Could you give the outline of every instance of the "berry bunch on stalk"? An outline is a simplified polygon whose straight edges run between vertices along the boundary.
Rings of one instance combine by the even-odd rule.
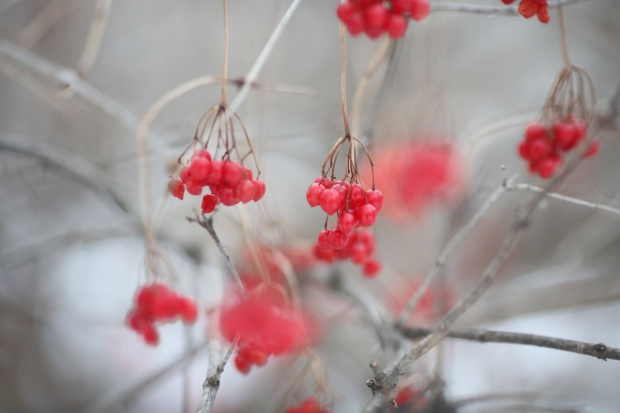
[[[177,294],[164,284],[160,283],[155,283],[142,286],[138,291],[135,298],[135,306],[130,310],[126,321],[128,326],[142,336],[147,344],[153,345],[157,345],[159,341],[159,335],[155,327],[155,323],[160,323],[171,322],[180,319],[186,324],[192,324],[196,321],[198,313],[198,309],[195,301],[188,297],[184,297]]]
[[[229,108],[225,103],[221,103],[204,112],[198,123],[194,137],[188,147],[179,158],[180,170],[179,179],[171,179],[168,186],[171,194],[182,200],[186,191],[192,195],[201,195],[204,188],[208,186],[210,193],[203,196],[201,208],[203,213],[212,213],[220,201],[224,206],[232,206],[240,203],[257,202],[264,196],[266,189],[265,183],[259,179],[260,173],[254,152],[245,127],[236,113]],[[237,130],[241,129],[248,146],[248,150],[242,154],[237,146],[235,130],[235,123],[237,123]],[[251,169],[243,164],[248,157],[252,157],[258,174],[255,180]],[[216,148],[212,155],[207,149],[212,137],[216,139]],[[182,160],[188,152],[193,152],[188,162]],[[238,160],[231,159],[234,155]],[[217,154],[221,154],[217,160]]]
[[[547,0],[521,0],[518,7],[518,11],[521,15],[527,19],[531,18],[536,15],[539,21],[543,23],[548,23],[550,19]],[[508,5],[513,3],[517,0],[502,0],[503,3]]]
[[[581,142],[587,139],[588,133],[587,129],[592,117],[592,110],[595,100],[593,85],[587,73],[578,67],[568,64],[559,74],[547,101],[542,110],[540,121],[532,123],[526,128],[524,138],[520,143],[518,149],[520,157],[528,162],[528,171],[545,179],[553,177],[562,165],[565,157],[569,152],[578,147]],[[584,158],[595,156],[599,149],[600,141],[593,141],[585,153]]]
[[[378,214],[383,207],[383,194],[374,187],[374,174],[372,188],[367,190],[363,187],[358,173],[357,162],[357,144],[361,145],[365,151],[372,169],[373,163],[367,150],[360,141],[349,134],[345,134],[336,143],[328,155],[322,166],[322,175],[311,184],[306,193],[306,199],[310,207],[319,207],[328,214],[325,223],[325,229],[319,233],[317,243],[315,247],[315,256],[319,259],[330,263],[334,258],[345,259],[349,258],[355,263],[363,266],[364,274],[369,277],[374,277],[380,272],[381,264],[377,259],[372,257],[375,247],[374,237],[371,231],[361,228],[370,227],[375,223]],[[344,144],[348,145],[345,161],[345,172],[342,179],[337,180],[335,174],[338,156]],[[327,230],[330,215],[336,217],[336,227]]]
[[[401,38],[406,34],[408,23],[408,18],[418,21],[424,20],[430,12],[430,3],[426,0],[346,0],[337,7],[336,13],[341,22],[345,25],[352,36],[357,36],[364,32],[370,39],[375,39],[386,33],[392,38]]]

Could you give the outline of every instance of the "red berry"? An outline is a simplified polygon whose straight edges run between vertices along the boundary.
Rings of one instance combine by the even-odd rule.
[[[537,165],[537,171],[541,178],[546,179],[551,178],[557,171],[561,165],[561,158],[552,155],[541,161]]]
[[[361,264],[365,262],[367,257],[367,250],[366,248],[363,244],[359,243],[355,243],[351,248],[351,257],[352,261],[356,264]]]
[[[386,23],[388,16],[388,10],[384,7],[382,3],[377,3],[367,8],[364,13],[364,20],[366,24],[366,29],[383,29]]]
[[[365,32],[367,36],[371,39],[375,39],[379,37],[383,34],[384,30],[383,28],[374,28],[366,27]]]
[[[542,5],[535,0],[522,0],[518,7],[518,11],[522,16],[526,18],[530,18],[537,14],[541,6]]]
[[[343,23],[348,24],[352,19],[352,17],[355,11],[355,7],[352,3],[348,2],[344,2],[346,3],[340,3],[336,9],[336,13],[338,17]]]
[[[550,154],[552,149],[551,143],[547,138],[537,139],[529,142],[529,160],[534,161],[541,160],[546,157]]]
[[[342,210],[342,209],[346,208],[346,197],[348,193],[348,190],[346,186],[338,184],[334,184],[331,189],[337,191],[340,197],[340,202],[338,208],[338,210]]]
[[[201,195],[203,186],[193,180],[188,180],[185,184],[187,192],[192,195]]]
[[[208,175],[211,171],[211,161],[204,157],[197,157],[192,160],[190,166],[190,171],[191,179],[199,182],[204,180]]]
[[[333,248],[330,242],[330,235],[331,231],[329,230],[323,230],[319,233],[318,237],[317,242],[318,240],[318,245],[322,250],[329,251],[333,249]]]
[[[526,139],[519,144],[518,151],[521,158],[525,160],[529,160],[530,159],[530,155],[529,151],[530,147],[530,144]]]
[[[233,206],[239,203],[239,199],[236,195],[235,187],[222,185],[218,187],[217,194],[219,198],[221,203],[226,206]]]
[[[231,186],[235,186],[244,179],[244,174],[243,167],[239,163],[229,160],[223,161],[222,170],[222,182]]]
[[[352,211],[344,211],[339,214],[337,224],[338,227],[343,233],[348,234],[354,229],[357,223],[357,219]]]
[[[306,195],[306,199],[310,207],[317,207],[320,203],[320,197],[325,188],[322,184],[316,183],[311,184],[307,191]]]
[[[355,183],[351,187],[349,198],[349,209],[355,209],[362,205],[366,203],[366,194],[364,190],[360,184]]]
[[[363,32],[365,28],[364,20],[360,12],[354,12],[350,18],[350,21],[346,23],[346,26],[352,36],[357,36]]]
[[[584,158],[587,158],[595,156],[598,152],[600,148],[600,141],[597,140],[593,142],[592,143],[584,154]]]
[[[400,38],[404,36],[406,32],[407,28],[407,22],[404,16],[395,14],[392,14],[389,18],[387,22],[387,26],[386,26],[388,33],[391,38]]]
[[[210,213],[214,211],[219,201],[219,198],[215,195],[211,194],[207,194],[203,197],[202,201],[201,210],[202,208],[202,213],[206,214]]]
[[[502,0],[503,3],[507,5],[511,4],[516,0]]]
[[[394,15],[394,14],[401,15],[410,10],[411,6],[412,0],[392,0],[392,5],[391,14]]]
[[[153,346],[157,345],[159,341],[159,335],[153,324],[149,323],[146,323],[143,330],[142,329],[141,333],[146,343]]]
[[[261,201],[259,200],[262,199],[266,192],[266,185],[262,180],[258,179],[254,180],[253,181],[255,188],[256,186],[256,191],[253,200],[255,202]]]
[[[536,13],[539,21],[545,24],[549,22],[550,18],[548,7],[549,6],[545,3],[546,4],[541,5],[537,13]]]
[[[192,154],[192,159],[199,157],[201,157],[209,160],[210,162],[212,159],[210,154],[207,149],[202,148],[197,150]]]
[[[334,251],[330,249],[331,250],[327,250],[323,249],[317,242],[314,247],[313,252],[316,259],[329,263],[333,262],[335,257],[334,255]]]
[[[220,185],[222,182],[222,167],[223,165],[221,161],[213,161],[211,164],[211,170],[207,177],[206,176],[205,182],[209,185]]]
[[[182,319],[184,323],[188,324],[192,324],[196,321],[198,313],[198,309],[196,303],[192,300],[188,298],[182,298],[180,301],[180,314]]]
[[[368,203],[374,206],[378,213],[379,212],[380,212],[383,207],[384,201],[384,197],[382,193],[378,190],[374,189],[368,191],[366,195],[367,197]]]
[[[238,354],[235,358],[234,362],[237,369],[239,371],[243,374],[246,375],[250,372],[251,368],[251,364],[249,362],[246,357],[242,357],[242,356]]]
[[[247,353],[247,356],[248,360],[257,366],[263,366],[267,363],[268,355],[263,352],[256,349],[249,349]]]
[[[529,141],[547,137],[547,132],[545,128],[538,122],[531,123],[526,129],[525,136],[526,140]]]
[[[248,203],[248,202],[252,201],[256,193],[256,188],[252,180],[246,179],[240,182],[236,187],[236,195],[239,200],[244,203]]]
[[[572,149],[578,142],[579,136],[579,132],[575,126],[572,122],[565,121],[555,122],[554,131],[556,139],[561,149],[565,151]]]
[[[190,167],[188,166],[184,166],[181,168],[180,175],[180,180],[185,183],[188,183],[186,182],[192,178],[190,178],[191,176]]]
[[[244,166],[243,169],[243,179],[252,180],[253,176],[251,169],[248,169],[250,168]]]
[[[430,13],[430,3],[426,0],[413,0],[411,4],[410,10],[410,14],[411,18],[415,21],[421,21],[425,19]]]
[[[356,217],[360,225],[365,227],[369,227],[373,225],[376,220],[377,216],[377,211],[375,207],[369,204],[365,204],[360,207],[356,210]]]
[[[172,196],[177,198],[181,200],[183,200],[185,191],[185,186],[182,181],[175,179],[173,179],[169,181],[168,186],[169,191]]]
[[[330,188],[323,191],[320,197],[320,205],[323,210],[329,215],[333,215],[337,211],[340,209],[341,201],[341,197],[339,193],[335,190]]]
[[[330,231],[329,238],[329,242],[332,248],[334,249],[338,249],[342,248],[346,246],[348,241],[348,235],[338,229],[334,229]]]
[[[381,270],[381,263],[375,258],[371,258],[364,264],[363,271],[365,275],[369,278],[374,278]]]
[[[317,177],[314,182],[320,184],[326,188],[330,188],[333,186],[333,182],[328,178],[321,177]]]
[[[131,311],[128,315],[126,321],[127,325],[133,330],[140,333],[144,330],[149,322],[145,317],[144,314],[137,311]]]

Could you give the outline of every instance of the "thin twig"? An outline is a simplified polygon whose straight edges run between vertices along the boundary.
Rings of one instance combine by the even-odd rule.
[[[464,226],[460,228],[441,253],[436,262],[413,296],[408,302],[405,308],[397,320],[397,324],[404,326],[410,318],[417,306],[419,302],[435,278],[441,271],[444,267],[447,259],[466,238],[469,233],[475,226],[487,213],[490,208],[501,196],[507,192],[508,187],[512,187],[513,181],[518,177],[516,175],[511,178],[503,182],[501,186],[494,191],[479,209]]]
[[[209,234],[213,239],[221,253],[223,255],[236,283],[242,297],[246,296],[245,295],[245,291],[243,285],[241,281],[238,273],[226,249],[219,238],[213,226],[213,215],[208,217],[204,215],[201,219],[200,217],[195,218],[187,217],[187,219],[190,223],[195,222],[201,226],[206,229]]]
[[[216,371],[212,374],[207,376],[203,384],[203,391],[200,403],[196,413],[210,413],[212,410],[215,402],[215,398],[220,385],[220,378],[223,371],[236,346],[237,340],[234,341],[228,349],[221,363],[217,366]]]
[[[104,413],[118,410],[116,406],[124,405],[134,399],[141,393],[170,374],[187,365],[195,357],[208,348],[204,342],[189,351],[146,378],[140,378],[136,383],[125,386],[120,389],[114,389],[104,394],[83,410],[82,413]]]
[[[564,351],[591,356],[603,360],[620,360],[620,349],[606,346],[605,344],[601,343],[596,344],[539,335],[495,331],[480,329],[468,329],[464,330],[450,330],[446,336],[451,338],[486,343],[505,343],[526,345],[549,348]],[[427,337],[432,331],[432,329],[426,328],[405,327],[400,330],[404,336],[410,339],[417,339]]]
[[[446,11],[451,11],[466,12],[478,14],[499,15],[519,16],[518,6],[481,6],[465,4],[439,3],[435,3],[431,5],[431,12]],[[549,1],[548,6],[551,8],[556,8],[562,6],[566,6],[583,2],[589,0],[559,0],[557,1]]]
[[[87,4],[87,0],[53,0],[48,3],[24,29],[19,34],[17,38],[17,43],[23,47],[27,48],[31,48],[38,44],[41,39],[61,20],[68,15]]]
[[[83,78],[92,67],[98,54],[108,18],[110,8],[112,4],[112,0],[97,0],[87,39],[77,67],[77,74]]]
[[[237,94],[229,106],[233,111],[237,111],[241,105],[250,89],[253,83],[257,78],[261,70],[265,64],[275,45],[297,8],[301,2],[301,0],[294,0],[291,4],[276,27],[253,65],[245,77],[244,80],[243,86]]]

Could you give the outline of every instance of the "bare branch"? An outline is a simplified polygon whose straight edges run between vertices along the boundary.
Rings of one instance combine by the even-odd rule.
[[[0,133],[0,150],[8,151],[34,157],[43,161],[48,165],[53,168],[67,174],[72,178],[88,187],[107,201],[111,201],[125,212],[130,212],[130,203],[124,196],[114,183],[106,178],[106,174],[94,166],[90,163],[79,158],[74,155],[66,154],[50,146],[43,142],[34,142],[19,136],[7,133]]]
[[[504,15],[517,16],[519,15],[518,6],[500,6],[496,7],[488,6],[481,6],[465,4],[435,3],[431,5],[431,12],[446,11],[451,11],[466,12],[478,14],[497,15]],[[562,6],[566,6],[583,2],[589,0],[559,0],[555,1],[548,1],[549,8],[556,8]]]
[[[244,288],[237,271],[226,249],[220,240],[213,226],[213,216],[206,217],[204,214],[202,217],[192,218],[188,217],[187,219],[190,223],[195,222],[201,226],[206,229],[209,234],[213,239],[221,253],[223,255],[236,283],[241,295],[244,296],[245,294]]]
[[[103,413],[116,411],[116,406],[123,405],[136,398],[139,394],[170,374],[187,365],[196,356],[204,351],[208,347],[203,343],[182,355],[166,366],[146,378],[141,378],[134,383],[119,389],[114,389],[106,393],[84,409],[81,413]]]
[[[87,39],[77,67],[77,74],[82,78],[89,71],[94,63],[99,50],[105,29],[112,1],[113,0],[97,0]]]
[[[215,373],[207,376],[203,384],[203,391],[200,403],[196,413],[210,413],[212,410],[215,402],[215,398],[220,385],[220,377],[224,369],[236,346],[237,338],[234,343],[228,349],[221,363],[217,367]]]
[[[529,334],[495,331],[480,329],[468,329],[464,330],[450,330],[446,336],[451,338],[486,343],[504,343],[517,344],[541,347],[553,349],[591,356],[603,360],[620,360],[620,349],[606,346],[603,342],[597,344],[544,336]],[[433,330],[429,328],[424,328],[407,327],[399,329],[405,337],[412,339],[418,339],[428,336]]]
[[[276,27],[257,59],[244,79],[243,87],[242,87],[229,106],[234,112],[239,108],[253,84],[272,51],[276,43],[279,39],[283,31],[301,2],[301,0],[294,0],[291,4]]]
[[[41,39],[62,19],[73,12],[87,4],[87,0],[53,0],[48,3],[26,27],[22,30],[17,39],[18,44],[26,48],[31,48],[38,44]]]
[[[398,325],[405,325],[415,310],[419,302],[431,284],[434,279],[444,267],[447,259],[466,238],[469,233],[475,226],[486,214],[490,208],[501,196],[507,192],[509,187],[513,187],[513,181],[517,178],[517,174],[507,181],[503,182],[501,186],[494,191],[480,208],[463,227],[461,227],[441,253],[438,258],[435,264],[419,287],[414,295],[408,302],[406,307],[397,320]]]

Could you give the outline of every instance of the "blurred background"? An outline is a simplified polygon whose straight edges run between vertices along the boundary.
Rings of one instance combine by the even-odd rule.
[[[160,345],[152,348],[123,324],[137,288],[146,282],[136,134],[140,119],[156,100],[178,85],[200,76],[221,76],[222,50],[222,2],[211,0],[0,0],[0,412],[196,412],[209,360],[207,311],[220,303],[231,281],[220,253],[204,229],[185,220],[200,207],[200,198],[171,199],[167,194],[168,177],[204,111],[220,101],[219,83],[198,87],[170,103],[152,123],[148,141],[148,185],[160,251],[174,268],[173,287],[198,301],[202,309],[197,323],[190,328],[177,323],[162,326]],[[335,412],[360,412],[372,397],[365,380],[371,378],[370,359],[388,363],[397,353],[383,347],[367,317],[356,303],[365,302],[386,320],[413,293],[453,234],[474,214],[507,176],[541,187],[545,182],[531,176],[515,150],[527,124],[536,118],[562,65],[557,11],[552,9],[549,25],[517,17],[437,10],[421,23],[412,22],[387,68],[388,53],[370,82],[357,119],[375,157],[378,190],[395,180],[391,167],[398,152],[445,169],[435,181],[424,167],[413,168],[405,178],[406,188],[424,187],[405,200],[390,198],[374,229],[383,271],[371,281],[355,265],[315,263],[297,273],[305,306],[320,323],[322,332],[315,348],[321,356]],[[243,209],[225,208],[216,215],[214,226],[235,262],[242,265],[248,232],[257,243],[309,252],[325,220],[323,212],[309,208],[303,196],[333,144],[343,133],[340,99],[340,44],[335,0],[302,0],[258,78],[261,85],[277,85],[276,91],[253,88],[238,111],[252,140],[267,187],[266,198]],[[490,291],[459,321],[459,325],[553,336],[620,347],[620,215],[547,199]],[[415,374],[441,376],[448,402],[486,395],[510,395],[495,401],[460,405],[457,411],[620,411],[620,363],[546,349],[506,344],[485,344],[446,340],[439,356],[435,350],[414,364]],[[599,108],[604,108],[620,84],[620,2],[599,0],[569,5],[564,9],[571,60],[592,76]],[[415,326],[432,326],[444,308],[471,290],[509,228],[516,208],[531,199],[532,192],[515,190],[499,198],[448,262],[435,297],[414,316]],[[304,353],[275,358],[245,377],[230,365],[223,375],[215,412],[280,412],[313,392],[307,382],[299,400],[286,392],[307,361]],[[244,77],[289,6],[290,0],[229,0],[229,77]],[[620,207],[618,133],[602,132],[599,156],[583,162],[557,192],[596,203]],[[384,40],[347,36],[349,114],[356,89]],[[102,36],[99,50],[86,47],[94,15]],[[343,281],[349,293],[335,292],[328,281],[336,276]],[[467,4],[502,7],[500,0],[467,0]],[[231,99],[239,89],[230,84]]]

